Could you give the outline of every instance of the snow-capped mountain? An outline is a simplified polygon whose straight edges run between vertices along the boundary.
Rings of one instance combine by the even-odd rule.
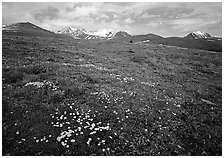
[[[84,29],[78,29],[70,27],[65,27],[65,28],[61,30],[56,32],[56,33],[61,34],[66,34],[71,36],[77,39],[85,38],[86,36],[86,32],[88,32]]]
[[[101,29],[97,31],[88,31],[84,29],[78,29],[70,27],[67,27],[61,30],[56,32],[56,33],[61,34],[66,34],[71,36],[77,39],[109,39],[113,38],[115,34],[112,32],[105,29]]]
[[[211,35],[205,32],[199,31],[195,31],[197,32],[192,32],[188,34],[185,38],[196,39],[206,39],[211,38]]]
[[[91,31],[87,32],[87,34],[95,36],[104,37],[110,37],[114,35],[112,32],[107,32],[109,31],[105,29],[101,29],[97,31]]]
[[[7,28],[8,25],[4,24],[3,23],[2,28],[3,30]]]

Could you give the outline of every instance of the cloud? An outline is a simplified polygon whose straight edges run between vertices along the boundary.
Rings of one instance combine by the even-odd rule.
[[[159,15],[151,15],[147,12],[146,12],[142,14],[137,17],[143,19],[155,18],[159,18],[161,16]]]
[[[207,26],[215,25],[219,23],[218,22],[214,20],[208,21],[204,21],[200,19],[187,19],[181,20],[183,19],[177,19],[179,20],[175,20],[171,22],[168,23],[174,26],[173,27],[173,28],[178,29],[181,31],[179,32],[184,32],[186,33],[192,31],[202,30],[206,30]]]
[[[207,32],[211,32],[220,37],[222,33],[222,2],[214,3],[213,2],[207,3],[203,2],[193,3],[192,2],[188,3],[182,2],[183,3],[174,2],[170,3],[158,2],[151,3],[147,2],[129,2],[131,3],[124,2],[118,3],[114,2],[110,3],[106,2],[105,3],[97,2],[87,2],[83,3],[79,2],[73,3],[70,2],[66,3],[59,3],[45,2],[47,3],[29,2],[2,2],[2,23],[7,24],[23,21],[28,21],[45,28],[55,31],[67,26],[70,26],[82,28],[89,30],[110,29],[114,31],[119,30],[129,31],[134,34],[158,33],[163,36],[181,36],[185,33],[193,31],[197,29],[202,29]]]
[[[35,13],[33,13],[33,15],[34,19],[35,19],[41,22],[45,21],[47,19],[51,20],[57,18],[59,11],[59,9],[51,7],[46,8],[48,9],[41,10]]]
[[[113,18],[117,18],[119,16],[117,14],[113,14]]]
[[[108,15],[104,14],[103,15],[102,13],[101,18],[105,18],[106,19],[110,18]]]
[[[130,18],[128,18],[124,20],[124,22],[130,24],[134,22],[135,21]]]
[[[148,23],[147,26],[147,27],[151,27],[150,28],[152,27],[155,28],[159,26],[160,25],[162,25],[162,22],[158,21],[152,21]]]

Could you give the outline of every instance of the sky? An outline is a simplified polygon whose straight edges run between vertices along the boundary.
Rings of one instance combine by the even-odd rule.
[[[74,3],[70,2],[25,2],[2,2],[2,24],[10,24],[20,22],[30,22],[43,28],[53,31],[57,31],[69,26],[76,28],[81,28],[91,31],[98,30],[118,32],[119,31],[125,31],[133,35],[153,33],[165,37],[169,37],[173,36],[182,37],[191,32],[200,30],[206,32],[215,37],[222,37],[222,2],[152,2],[86,2],[78,2]]]

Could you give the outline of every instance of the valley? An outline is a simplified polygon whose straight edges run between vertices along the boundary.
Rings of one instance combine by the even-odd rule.
[[[181,47],[167,43],[157,43],[153,41],[139,40],[135,37],[130,40],[119,39],[105,40],[95,40],[75,39],[71,37],[35,29],[35,33],[26,28],[25,31],[19,28],[19,32],[3,31],[2,42],[2,150],[3,156],[48,156],[52,155],[63,156],[140,156],[222,156],[222,52],[218,51],[211,51]]]

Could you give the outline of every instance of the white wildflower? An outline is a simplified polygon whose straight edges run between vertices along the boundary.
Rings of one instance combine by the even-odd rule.
[[[75,141],[75,139],[71,139],[70,142],[74,143]]]
[[[87,142],[88,146],[89,145],[92,139],[93,138],[89,138]]]

